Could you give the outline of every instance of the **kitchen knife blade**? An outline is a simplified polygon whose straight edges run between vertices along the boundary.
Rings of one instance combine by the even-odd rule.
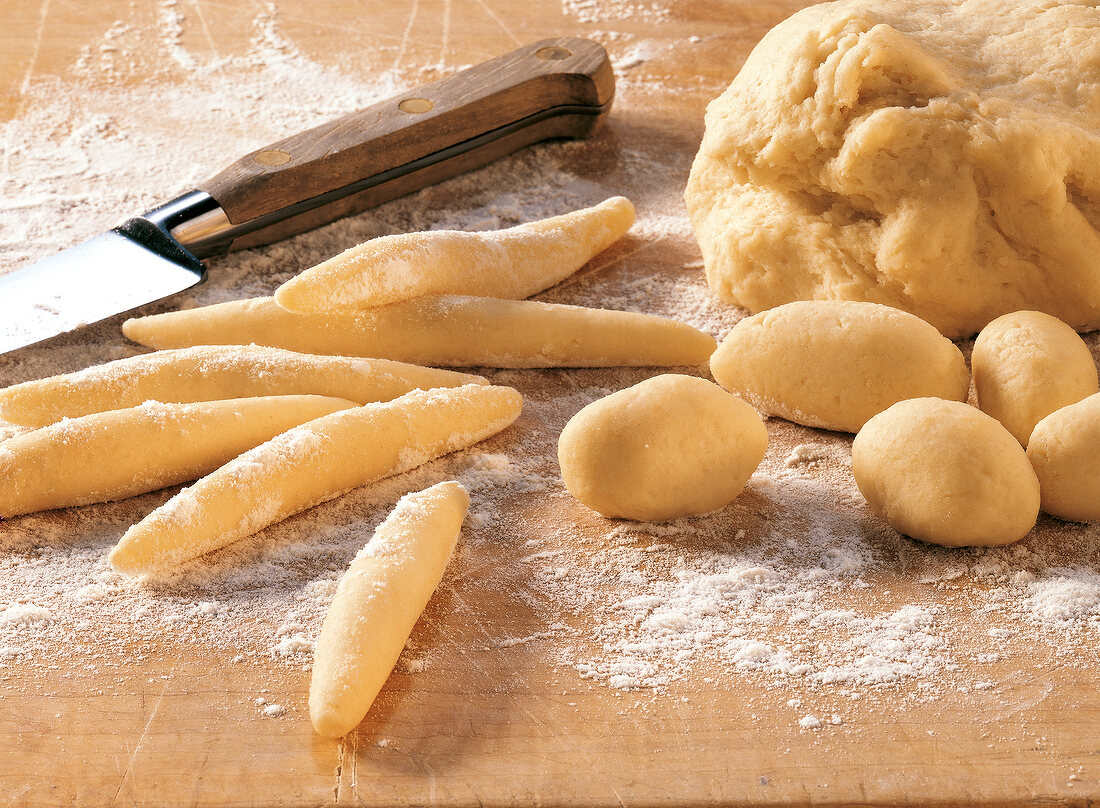
[[[558,38],[538,42],[252,152],[194,190],[186,193],[91,240],[29,266],[0,276],[0,354],[169,296],[202,282],[207,272],[202,260],[241,248],[261,246],[351,215],[478,167],[525,146],[550,138],[588,137],[609,112],[614,93],[614,75],[605,49],[590,39]]]

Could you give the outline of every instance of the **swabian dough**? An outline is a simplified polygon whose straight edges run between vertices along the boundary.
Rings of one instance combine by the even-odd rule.
[[[424,295],[455,294],[522,299],[557,284],[585,265],[591,258],[618,240],[634,222],[634,207],[625,197],[614,197],[592,207],[502,230],[489,232],[433,231],[384,236],[357,246],[306,271],[283,284],[274,294],[278,304],[289,311],[308,313],[353,310],[392,303]]]
[[[1096,365],[1088,347],[1076,332],[1057,318],[1035,311],[1022,311],[1000,316],[986,326],[975,341],[971,362],[978,405],[985,412],[998,419],[1025,448],[1036,424],[1052,412],[1082,399],[1100,390]]]
[[[386,476],[406,471],[447,453],[462,449],[501,431],[518,417],[522,404],[521,394],[509,387],[468,385],[460,387],[411,392],[389,402],[368,404],[323,417],[286,432],[228,462],[181,492],[129,529],[109,555],[109,562],[118,570],[134,575],[166,569],[224,546],[315,505]]]
[[[526,301],[460,296],[427,296],[354,314],[297,315],[283,310],[270,297],[245,300],[127,320],[122,327],[126,337],[153,348],[173,348],[202,344],[259,344],[313,353],[380,357],[426,365],[499,367],[504,368],[697,365],[706,362],[715,345],[713,338],[682,322],[647,314]]]
[[[329,397],[305,395],[249,398],[186,404],[145,403],[137,407],[93,414],[69,420],[18,435],[0,445],[0,516],[5,517],[41,510],[115,500],[196,479],[246,451],[295,426],[355,405],[352,401]]]
[[[762,460],[768,444],[767,433],[759,416],[749,405],[709,381],[695,377],[669,374],[655,377],[587,405],[569,421],[558,439],[558,458],[566,487],[575,498],[605,516],[642,520],[665,520],[717,510],[733,500]]]
[[[425,490],[404,496],[352,563],[340,583],[326,615],[315,646],[309,697],[310,718],[319,735],[339,739],[362,721],[396,663],[414,625],[438,585],[455,546],[470,499],[465,489],[457,482],[443,482]]]
[[[999,422],[966,403],[930,398],[901,401],[868,421],[856,436],[852,448],[852,468],[856,483],[873,511],[900,532],[922,541],[945,546],[990,546],[1007,544],[1023,538],[1036,523],[1039,507],[1039,482],[1021,446]]]
[[[851,0],[814,6],[796,14],[764,36],[726,92],[708,106],[705,135],[688,183],[686,200],[704,257],[708,281],[719,296],[756,312],[796,299],[827,298],[870,300],[913,311],[950,337],[973,334],[998,315],[1022,309],[1043,309],[1082,331],[1100,327],[1100,8],[1095,3],[1036,0]]]
[[[149,400],[165,402],[193,402],[255,396],[314,394],[343,398],[359,403],[389,400],[412,390],[485,382],[479,376],[379,359],[311,355],[253,345],[234,346],[203,346],[157,352],[125,358],[76,372],[23,383],[0,390],[0,417],[17,424],[40,426],[56,422],[62,418],[135,406]]]
[[[743,319],[733,328],[710,359],[714,380],[730,391],[745,398],[762,412],[812,427],[855,432],[871,417],[902,399],[929,396],[965,401],[971,380],[961,351],[929,324],[908,313],[884,305],[847,301],[798,301]]]
[[[1061,519],[1084,522],[1100,521],[1100,394],[1093,395],[1060,409],[1044,418],[1036,425],[1027,448],[1027,455],[1039,478],[1042,510]]]

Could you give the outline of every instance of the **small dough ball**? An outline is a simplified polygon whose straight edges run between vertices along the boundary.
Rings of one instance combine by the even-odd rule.
[[[769,440],[760,416],[747,404],[706,379],[670,374],[657,376],[587,405],[568,422],[559,439],[558,454],[563,478],[568,491],[581,502],[605,516],[657,521],[710,512],[726,505],[738,495],[763,458]]]
[[[978,405],[985,412],[996,418],[1026,447],[1033,429],[1038,422],[1058,409],[1081,400],[1099,390],[1097,369],[1089,348],[1075,331],[1057,318],[1037,311],[1021,311],[1000,316],[984,328],[976,339],[971,360]]]
[[[852,443],[852,469],[857,484],[872,510],[900,532],[926,542],[946,546],[990,546],[1007,544],[1023,538],[1036,523],[1039,507],[1039,483],[1022,448],[997,420],[964,403],[933,398],[920,398],[900,402],[868,421]]]
[[[1093,395],[1056,411],[1039,422],[1032,433],[1026,453],[1039,479],[1042,511],[1061,519],[1083,522],[1100,520],[1100,394]]]
[[[756,312],[799,298],[867,300],[896,306],[922,317],[950,337],[972,336],[997,315],[1021,309],[1043,309],[1083,331],[1100,328],[1100,11],[1095,0],[844,0],[813,5],[794,14],[760,40],[727,90],[707,107],[704,136],[687,185],[685,200],[700,245],[710,286],[718,296]]]
[[[963,401],[968,395],[970,376],[960,350],[932,326],[913,315],[884,305],[846,301],[796,301],[739,321],[711,357],[711,372],[720,385],[750,402],[762,412],[808,426],[850,432],[857,432],[868,419],[900,400],[929,396]]]

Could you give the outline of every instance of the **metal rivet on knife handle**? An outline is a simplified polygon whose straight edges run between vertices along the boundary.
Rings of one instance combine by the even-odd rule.
[[[401,101],[397,106],[401,111],[412,114],[419,114],[427,112],[434,108],[434,104],[431,100],[423,98],[410,98]]]
[[[290,154],[284,151],[278,150],[266,150],[255,153],[253,160],[257,163],[264,166],[277,166],[284,165],[292,159]]]
[[[561,47],[552,46],[539,49],[535,54],[537,58],[547,61],[557,61],[565,59],[573,55],[570,51]]]

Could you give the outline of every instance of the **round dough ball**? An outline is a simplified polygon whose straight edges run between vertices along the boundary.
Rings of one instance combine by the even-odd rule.
[[[884,305],[847,301],[798,301],[769,310],[739,321],[711,357],[711,371],[720,385],[746,399],[764,413],[813,427],[855,432],[870,418],[900,400],[928,396],[965,401],[971,380],[961,351],[929,324],[908,313]]]
[[[1100,394],[1096,394],[1056,411],[1039,422],[1032,433],[1026,453],[1039,479],[1042,511],[1061,519],[1084,522],[1100,520]]]
[[[1100,10],[1094,2],[1050,2],[1046,0],[983,0],[963,3],[938,0],[847,0],[816,5],[796,13],[763,37],[726,91],[708,106],[703,139],[684,196],[702,252],[709,284],[720,297],[757,312],[797,299],[856,299],[889,304],[917,314],[949,337],[970,336],[1000,314],[1023,309],[1043,309],[1082,331],[1100,328],[1100,69]]]
[[[561,433],[557,451],[563,479],[569,492],[581,502],[605,516],[657,521],[709,512],[725,506],[739,494],[765,454],[769,438],[759,415],[747,404],[706,379],[672,374],[657,376],[587,405],[570,420]]]
[[[857,485],[872,509],[898,531],[922,541],[945,546],[988,546],[1008,544],[1024,537],[1036,523],[1039,507],[1039,483],[1021,446],[995,419],[964,403],[933,398],[903,400],[871,419],[857,435],[852,446],[852,467]]]
[[[1038,422],[1058,409],[1081,400],[1099,390],[1097,369],[1090,350],[1078,334],[1057,318],[1037,311],[1021,311],[997,317],[982,330],[975,342],[971,360],[978,405],[985,412],[996,418],[1026,447],[1033,429]]]

